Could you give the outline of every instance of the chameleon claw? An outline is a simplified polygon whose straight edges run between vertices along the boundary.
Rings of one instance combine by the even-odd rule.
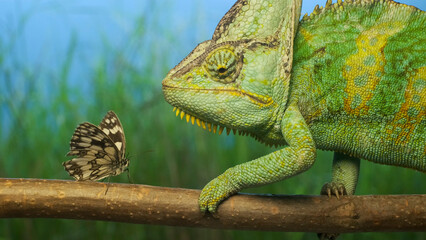
[[[341,183],[330,182],[325,184],[324,185],[321,190],[321,195],[327,195],[330,199],[332,196],[332,195],[336,196],[337,199],[340,199],[341,196],[347,195],[347,192],[345,186]]]
[[[340,195],[338,190],[336,188],[334,191],[334,195],[338,198],[337,199],[341,198],[338,196]]]

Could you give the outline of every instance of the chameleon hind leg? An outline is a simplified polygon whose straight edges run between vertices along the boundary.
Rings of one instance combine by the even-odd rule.
[[[355,191],[358,179],[360,166],[360,159],[356,158],[340,153],[334,153],[333,163],[332,168],[332,181],[328,183],[324,184],[321,190],[321,195],[328,195],[330,198],[333,194],[338,198],[344,195],[353,195]],[[336,239],[339,234],[337,233],[319,233],[318,236],[321,240],[324,239]]]
[[[332,181],[328,183],[324,184],[321,190],[321,195],[328,195],[330,198],[333,194],[338,198],[343,195],[353,195],[355,191],[358,180],[360,165],[360,159],[353,157],[340,153],[334,153],[333,163],[332,168]]]

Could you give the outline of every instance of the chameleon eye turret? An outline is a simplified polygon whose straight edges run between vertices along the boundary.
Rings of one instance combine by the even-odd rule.
[[[205,60],[204,67],[206,70],[214,80],[224,83],[234,82],[236,78],[236,74],[238,65],[238,56],[236,56],[232,48],[226,47],[224,48],[220,48],[210,53]]]

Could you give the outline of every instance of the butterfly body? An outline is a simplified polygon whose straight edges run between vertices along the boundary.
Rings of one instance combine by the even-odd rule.
[[[87,181],[85,180],[96,181],[111,176],[119,175],[127,169],[129,165],[129,161],[125,155],[125,138],[123,128],[117,116],[113,111],[109,111],[101,122],[99,126],[86,122],[79,125],[76,129],[70,141],[70,150],[66,155],[76,157],[63,163],[66,171],[78,181]]]

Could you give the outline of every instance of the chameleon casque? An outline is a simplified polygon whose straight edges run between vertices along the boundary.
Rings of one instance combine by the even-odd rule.
[[[166,76],[162,83],[165,100],[175,107],[176,114],[210,131],[222,133],[223,129],[238,131],[251,136],[268,145],[278,145],[283,147],[267,155],[230,168],[205,186],[199,198],[200,211],[216,212],[220,202],[242,189],[279,181],[306,171],[315,162],[317,149],[334,151],[331,182],[324,185],[321,193],[331,195],[354,194],[358,178],[361,159],[383,164],[399,166],[426,172],[426,13],[419,9],[389,0],[340,0],[334,4],[329,0],[323,8],[316,8],[311,14],[300,19],[301,0],[238,0],[220,21],[211,39],[200,44]]]

